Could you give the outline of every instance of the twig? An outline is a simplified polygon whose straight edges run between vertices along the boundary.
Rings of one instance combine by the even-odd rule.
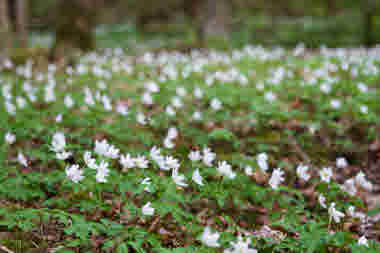
[[[0,245],[0,249],[6,252],[7,253],[14,253],[14,252],[10,250],[6,247],[2,245]]]

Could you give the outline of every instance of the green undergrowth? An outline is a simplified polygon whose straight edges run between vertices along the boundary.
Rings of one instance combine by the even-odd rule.
[[[295,57],[290,50],[247,49],[238,51],[200,51],[187,54],[158,52],[150,55],[134,56],[108,49],[82,57],[77,66],[55,73],[51,65],[49,73],[35,73],[31,76],[24,76],[29,68],[27,64],[16,74],[12,71],[1,74],[2,90],[0,113],[2,137],[9,133],[15,134],[16,142],[1,140],[0,201],[0,229],[8,234],[0,238],[0,244],[16,252],[45,252],[55,249],[56,253],[81,252],[220,252],[228,248],[241,234],[250,239],[250,246],[261,252],[379,252],[377,220],[366,233],[359,229],[361,221],[346,214],[342,221],[336,223],[318,200],[318,196],[324,195],[328,206],[334,201],[338,210],[346,213],[351,205],[366,215],[370,209],[366,197],[368,192],[358,186],[358,192],[351,196],[340,187],[343,183],[373,162],[377,153],[376,144],[380,138],[379,75],[376,71],[366,72],[369,68],[379,68],[378,59],[357,55],[348,68],[343,67],[346,58],[321,56]],[[117,160],[94,151],[95,143],[105,139],[122,153],[134,157],[145,156],[149,163],[145,168],[132,167],[128,169]],[[152,146],[160,147],[162,155],[175,157],[180,163],[179,171],[187,185],[182,186],[173,180],[172,172],[161,169],[151,157]],[[109,171],[105,182],[97,182],[96,170],[90,168],[84,158],[85,151],[91,151],[96,163],[107,162]],[[52,142],[56,133],[65,133],[65,151],[71,152],[71,156],[64,160],[57,159]],[[188,157],[190,151],[198,150],[202,152],[208,146],[217,156],[210,166],[201,161],[190,161]],[[219,233],[219,248],[208,247],[201,238],[206,225]],[[278,188],[270,186],[269,180],[275,168],[281,168],[285,175]],[[311,180],[302,181],[295,171],[300,163],[310,165]],[[78,164],[85,176],[76,183],[69,179],[67,169]],[[321,181],[319,174],[323,167],[333,167],[334,175],[329,182]],[[223,160],[230,165],[235,176],[231,178],[217,170]],[[269,170],[263,171],[258,161],[259,153],[267,153]],[[177,135],[170,139],[172,147],[164,142],[171,127],[176,127]],[[148,201],[154,209],[154,215],[145,215],[141,209]],[[342,156],[349,162],[345,169],[338,168],[335,160]],[[199,169],[204,185],[192,181],[195,169]],[[357,244],[358,238],[365,235],[370,239],[368,247]],[[274,234],[260,236],[263,226],[269,226]],[[159,92],[149,92],[147,87],[153,81],[159,88]],[[143,102],[142,95],[148,92],[154,103]],[[88,103],[86,90],[90,90],[95,104]],[[136,120],[142,112],[147,122],[143,125]],[[221,109],[213,108],[214,98],[221,102]],[[193,93],[198,88],[202,89],[202,97],[197,98]],[[174,108],[175,116],[166,113],[169,105]],[[20,152],[24,155],[27,165],[23,165],[19,157]],[[119,106],[124,106],[128,113],[117,112]],[[201,112],[201,118],[194,120],[194,112]],[[72,106],[68,106],[67,95],[75,102]],[[328,64],[336,66],[321,74]],[[108,98],[112,108],[107,108],[104,96]],[[364,84],[368,91],[358,88],[359,82]],[[323,84],[329,85],[329,92],[323,92]],[[145,178],[150,178],[150,185],[142,184]],[[176,109],[176,97],[183,105]],[[14,113],[9,103],[16,105]],[[252,172],[247,172],[247,166],[252,167]],[[29,83],[33,91],[24,86]],[[20,97],[26,101],[23,107]],[[333,106],[336,99],[340,105]]]

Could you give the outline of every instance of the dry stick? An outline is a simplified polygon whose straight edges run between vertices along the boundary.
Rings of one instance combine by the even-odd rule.
[[[0,245],[0,249],[6,252],[7,253],[14,253],[14,252],[10,250],[6,247],[2,245]]]

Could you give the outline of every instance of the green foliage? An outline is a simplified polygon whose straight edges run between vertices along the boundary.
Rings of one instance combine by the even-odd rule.
[[[378,128],[380,107],[378,101],[379,91],[376,85],[380,79],[376,71],[366,73],[379,64],[378,59],[359,55],[345,70],[346,57],[311,55],[307,57],[293,56],[293,51],[247,47],[243,50],[229,51],[200,51],[187,54],[160,52],[156,54],[134,57],[110,49],[79,58],[78,65],[73,67],[74,72],[47,74],[50,80],[27,80],[19,74],[9,72],[1,75],[3,87],[10,83],[11,102],[17,104],[16,115],[9,114],[4,106],[0,108],[2,141],[8,131],[16,135],[15,143],[0,142],[0,161],[2,165],[0,172],[0,228],[7,231],[37,234],[42,238],[49,236],[49,248],[63,246],[58,252],[218,252],[229,247],[245,231],[249,231],[250,246],[261,252],[329,252],[333,251],[356,252],[375,252],[380,249],[376,240],[371,240],[368,247],[358,245],[357,238],[362,234],[347,228],[348,224],[357,224],[358,218],[347,216],[348,207],[353,206],[360,212],[375,215],[379,210],[368,210],[367,203],[346,193],[340,185],[347,179],[355,176],[356,168],[363,168],[363,157],[368,155],[368,146],[374,147],[379,136]],[[124,155],[129,154],[134,158],[144,156],[150,163],[146,166],[132,166],[128,169],[120,161],[94,151],[94,142],[105,139]],[[178,174],[188,186],[181,186],[173,179],[173,171],[166,170],[151,157],[152,146],[160,148],[162,157],[177,159],[179,164]],[[52,148],[53,135],[59,131],[65,134],[65,151],[71,152],[71,157],[64,161],[58,159]],[[107,182],[97,182],[98,170],[91,167],[83,156],[89,150],[96,163],[108,162]],[[201,242],[201,234],[207,225],[219,233],[221,247],[214,249]],[[336,203],[336,209],[347,214],[341,223],[332,222],[328,212],[318,201],[319,193],[325,196],[327,205]],[[190,161],[188,157],[191,151],[199,151],[203,157],[207,146],[217,157],[210,166],[203,159]],[[322,167],[333,167],[334,174],[342,177],[339,181],[321,182],[319,172]],[[160,92],[151,92],[154,105],[143,104],[141,96],[152,81],[158,84]],[[300,163],[308,163],[312,176],[308,182],[301,181],[295,170]],[[84,178],[77,183],[69,179],[67,168],[76,163],[83,172]],[[284,181],[274,190],[269,183],[271,176],[278,166],[284,171]],[[183,106],[175,109],[175,116],[166,113],[168,104],[173,106],[173,96],[180,98]],[[264,223],[283,237],[279,239],[274,236],[259,236]],[[341,156],[346,157],[350,166],[346,170],[336,168],[335,159]],[[266,151],[269,170],[263,172],[257,156]],[[57,84],[54,88],[55,101],[46,101],[47,88],[53,81]],[[173,147],[164,142],[170,127],[176,127],[178,134],[170,140]],[[28,81],[35,90],[36,102],[32,102],[24,87]],[[210,100],[218,97],[223,107],[217,111],[210,107]],[[154,211],[153,215],[144,214],[142,209],[149,201]],[[21,165],[17,158],[19,152],[25,154],[28,165]],[[222,160],[231,166],[232,177],[225,173],[228,168],[220,169]],[[68,94],[76,102],[71,109],[64,103]],[[26,98],[27,106],[21,109],[16,101],[17,97]],[[198,168],[204,185],[194,180],[194,171]],[[128,113],[121,114],[116,111],[120,104],[128,106]],[[86,95],[90,90],[96,105],[89,106]],[[112,111],[105,108],[104,95],[111,99]],[[363,81],[371,92],[360,91],[357,85]],[[193,93],[198,86],[203,92],[203,98],[196,98]],[[5,96],[6,88],[2,88],[1,105],[10,101]],[[146,124],[139,123],[136,119],[142,112],[146,117]],[[340,107],[334,108],[331,103],[334,98],[341,101]],[[329,92],[320,91],[324,83],[331,85]],[[150,57],[159,57],[161,62],[149,63]],[[171,79],[162,73],[176,73],[177,77]],[[194,112],[201,112],[201,118],[194,119]],[[106,85],[99,89],[99,81],[103,81]],[[59,113],[62,117],[61,122],[56,118]],[[352,74],[356,68],[358,75]]]

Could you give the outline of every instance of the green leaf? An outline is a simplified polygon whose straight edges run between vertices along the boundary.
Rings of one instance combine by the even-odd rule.
[[[233,133],[230,131],[226,129],[216,129],[212,131],[208,136],[210,139],[219,140],[223,140],[230,141],[235,137]]]
[[[374,209],[370,210],[367,215],[369,216],[373,216],[380,213],[380,205],[377,205]]]
[[[119,253],[127,253],[129,252],[128,247],[126,243],[121,243],[117,248],[116,252]]]

